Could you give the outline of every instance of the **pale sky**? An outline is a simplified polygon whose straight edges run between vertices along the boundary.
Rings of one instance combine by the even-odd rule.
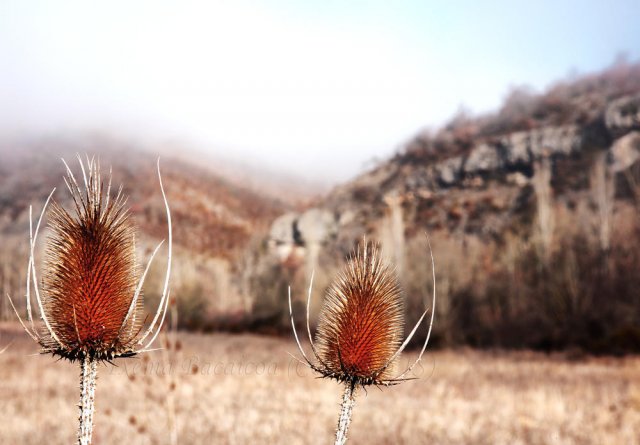
[[[640,1],[630,1],[420,1],[226,1],[112,1],[108,2],[0,0],[0,132],[31,134],[100,130],[158,141],[168,139],[185,141],[189,146],[326,181],[344,180],[358,173],[371,159],[387,157],[422,128],[440,126],[462,106],[478,114],[498,107],[511,86],[526,84],[540,90],[571,72],[583,73],[604,68],[622,51],[635,61],[640,57]]]

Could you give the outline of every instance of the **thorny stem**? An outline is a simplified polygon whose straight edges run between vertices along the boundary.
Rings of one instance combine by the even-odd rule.
[[[343,445],[346,443],[348,430],[351,420],[353,408],[355,404],[355,400],[356,388],[354,383],[346,383],[343,396],[340,415],[336,432],[336,436],[335,445]]]
[[[81,361],[81,380],[80,385],[81,395],[79,407],[80,410],[78,436],[78,445],[90,445],[92,440],[93,420],[95,393],[97,370],[97,361],[88,357],[84,357]]]

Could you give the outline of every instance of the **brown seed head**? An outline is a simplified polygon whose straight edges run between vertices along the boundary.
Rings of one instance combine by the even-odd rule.
[[[109,189],[104,193],[98,164],[90,161],[88,175],[85,181],[86,190],[81,190],[69,171],[68,183],[76,210],[72,215],[58,204],[53,202],[49,225],[51,231],[45,253],[45,269],[43,283],[43,304],[45,313],[59,342],[44,336],[41,342],[45,350],[72,360],[87,356],[101,360],[109,360],[117,356],[132,354],[140,320],[135,315],[127,317],[136,289],[137,275],[135,259],[134,232],[125,203],[125,199],[120,191],[115,197],[109,197]],[[136,306],[141,306],[143,298],[139,298]]]
[[[320,369],[323,374],[340,380],[364,385],[378,383],[389,375],[392,367],[389,362],[400,345],[403,331],[403,308],[398,281],[394,270],[381,259],[378,247],[365,242],[348,261],[347,265],[338,278],[330,287],[324,301],[316,336],[319,358],[322,365]]]

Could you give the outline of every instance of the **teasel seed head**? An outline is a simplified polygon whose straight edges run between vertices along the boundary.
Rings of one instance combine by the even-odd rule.
[[[397,377],[390,376],[394,362],[407,345],[424,319],[428,311],[424,312],[404,342],[400,345],[403,328],[403,307],[397,278],[394,270],[382,260],[378,247],[363,240],[362,246],[348,259],[346,267],[330,287],[324,301],[314,344],[309,323],[309,312],[313,281],[312,273],[307,299],[306,328],[309,342],[316,361],[311,361],[300,344],[293,316],[290,287],[289,292],[289,308],[292,327],[298,348],[306,364],[323,377],[335,379],[344,384],[344,393],[335,438],[335,445],[345,445],[358,387],[366,387],[370,385],[393,385],[409,379],[405,378],[420,361],[428,343],[433,323],[436,298],[435,289],[435,265],[428,237],[433,277],[433,295],[429,328],[423,347],[416,361]]]
[[[45,270],[41,295],[35,262],[35,247],[42,220],[55,189],[48,196],[34,230],[31,206],[29,210],[29,256],[25,294],[27,315],[26,324],[8,295],[9,300],[21,324],[29,336],[41,345],[44,353],[50,353],[72,361],[79,360],[81,369],[80,382],[79,424],[76,442],[80,445],[90,445],[92,439],[96,381],[98,362],[148,351],[161,330],[170,298],[169,291],[172,249],[171,215],[162,182],[158,159],[158,177],[167,215],[168,237],[167,266],[160,303],[153,319],[140,336],[141,326],[139,314],[142,304],[142,287],[152,261],[161,244],[156,247],[139,279],[135,259],[134,230],[127,210],[121,187],[116,196],[111,199],[111,174],[104,194],[99,163],[87,157],[87,170],[79,156],[84,189],[80,187],[69,166],[65,163],[68,175],[65,182],[72,196],[75,209],[70,213],[54,201],[49,225],[51,231],[45,251]],[[31,303],[32,289],[44,326],[41,330],[35,327]]]
[[[143,321],[140,314],[143,304],[142,287],[152,261],[163,242],[155,248],[144,271],[141,274],[136,263],[135,232],[121,187],[113,197],[111,191],[111,173],[105,189],[102,181],[99,162],[87,157],[86,166],[78,155],[82,172],[82,188],[66,162],[67,175],[65,182],[72,197],[73,211],[68,211],[56,202],[52,203],[49,218],[50,233],[46,244],[42,291],[40,293],[34,257],[37,236],[46,209],[55,190],[49,195],[34,231],[30,212],[30,256],[27,271],[27,291],[26,295],[27,323],[16,313],[26,332],[43,347],[43,352],[53,354],[69,360],[109,361],[117,357],[130,356],[146,351],[156,338],[163,324],[169,300],[169,285],[172,246],[171,217],[158,166],[158,176],[166,210],[169,234],[167,268],[160,303],[153,319],[141,335]],[[31,303],[32,292],[45,327],[38,329],[34,324]]]
[[[395,270],[381,258],[379,247],[371,243],[367,243],[357,250],[333,284],[329,288],[321,312],[316,337],[316,342],[321,361],[332,376],[341,381],[354,381],[361,384],[369,384],[388,377],[392,369],[392,364],[388,364],[401,343],[404,325],[401,293]]]
[[[103,360],[107,360],[134,352],[135,338],[138,331],[139,317],[127,317],[134,296],[139,274],[136,268],[134,240],[135,234],[128,209],[124,206],[126,200],[120,190],[113,200],[104,193],[98,165],[94,163],[89,165],[88,180],[85,190],[70,187],[75,210],[72,215],[54,200],[49,218],[50,235],[46,245],[43,284],[43,304],[46,316],[59,341],[45,335],[40,342],[45,350],[71,360],[86,356]],[[139,297],[134,310],[138,311],[143,301]]]
[[[383,260],[378,246],[364,240],[348,260],[346,266],[328,290],[320,315],[315,342],[311,333],[309,318],[313,280],[312,275],[307,297],[306,330],[315,361],[310,360],[300,343],[294,320],[291,299],[291,291],[289,287],[289,308],[292,327],[296,342],[305,364],[322,376],[344,382],[353,390],[358,386],[379,385],[390,386],[412,378],[406,377],[421,360],[429,340],[433,324],[436,299],[435,276],[435,265],[429,240],[427,236],[431,259],[431,268],[433,276],[432,304],[423,313],[403,342],[404,320],[402,298],[397,276],[391,265]],[[411,340],[430,310],[431,316],[425,341],[416,361],[396,377],[391,376],[396,360]]]

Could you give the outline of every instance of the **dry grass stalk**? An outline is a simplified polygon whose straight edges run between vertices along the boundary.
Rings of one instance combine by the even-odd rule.
[[[394,363],[413,337],[430,309],[426,309],[405,341],[401,342],[404,325],[403,308],[398,281],[394,270],[382,260],[378,247],[365,241],[348,261],[346,267],[329,289],[324,302],[314,344],[309,325],[309,311],[312,283],[310,284],[307,302],[306,327],[315,362],[310,360],[300,344],[292,314],[291,293],[289,288],[289,308],[292,327],[298,347],[307,365],[322,376],[342,382],[345,386],[335,443],[343,445],[346,441],[357,389],[371,385],[384,386],[395,385],[411,378],[406,377],[420,361],[428,343],[432,327],[435,307],[435,266],[432,254],[433,292],[430,322],[426,338],[417,360],[401,373],[394,377],[392,371]]]
[[[168,386],[164,400],[167,413],[167,421],[169,432],[169,441],[170,445],[178,445],[178,428],[176,408],[176,399],[175,395],[178,383],[174,375],[171,372],[162,374]],[[162,349],[162,358],[165,366],[171,368],[171,351],[177,354],[180,348],[177,338],[178,318],[178,307],[177,302],[174,297],[170,303],[170,309],[171,314],[170,325],[167,331],[164,335],[164,342],[167,346]]]
[[[49,195],[34,231],[32,222],[30,228],[30,256],[27,269],[27,290],[26,295],[27,323],[16,313],[25,331],[42,346],[42,351],[72,361],[79,361],[81,368],[78,444],[90,444],[92,435],[97,364],[120,357],[129,357],[148,350],[161,330],[169,299],[169,278],[171,266],[171,217],[158,166],[158,176],[167,214],[169,235],[167,268],[162,296],[156,313],[151,323],[141,335],[143,324],[140,314],[142,307],[142,286],[152,260],[160,245],[153,253],[146,268],[140,278],[135,263],[134,231],[121,187],[115,196],[111,197],[111,176],[104,192],[99,163],[88,158],[85,166],[79,157],[84,189],[79,185],[66,162],[67,176],[65,182],[72,196],[75,212],[71,214],[58,204],[53,202],[49,225],[51,232],[46,248],[42,295],[39,290],[34,255],[38,232],[47,206],[55,190]],[[31,285],[44,326],[44,330],[35,328],[31,304]]]
[[[0,349],[0,354],[2,354],[8,349],[11,344],[10,343],[6,345]]]

